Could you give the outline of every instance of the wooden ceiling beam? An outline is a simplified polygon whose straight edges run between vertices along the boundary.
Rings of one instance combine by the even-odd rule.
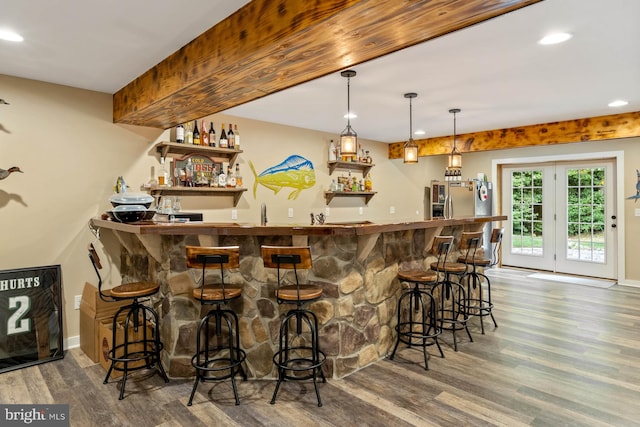
[[[456,135],[456,147],[462,154],[472,152],[488,151],[513,148],[592,141],[598,141],[634,137],[640,137],[640,112],[633,112],[619,114],[541,124],[505,129],[485,131]],[[444,136],[417,140],[413,140],[418,146],[418,157],[450,154],[453,144],[453,136]],[[403,158],[403,150],[404,142],[398,142],[389,145],[388,153],[390,159],[396,159]]]
[[[282,90],[446,34],[541,1],[536,0],[326,0],[311,2],[307,0],[254,0],[183,47],[118,91],[113,98],[113,122],[167,129],[177,124],[216,113]]]

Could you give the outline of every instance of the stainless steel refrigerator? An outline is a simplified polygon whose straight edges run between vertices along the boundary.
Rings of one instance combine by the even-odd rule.
[[[446,182],[432,181],[431,187],[425,187],[425,219],[438,218],[460,218],[492,215],[493,195],[493,183],[479,180],[471,180],[469,181],[456,181]],[[492,223],[488,221],[483,228],[483,245],[486,251],[490,251],[490,242]]]

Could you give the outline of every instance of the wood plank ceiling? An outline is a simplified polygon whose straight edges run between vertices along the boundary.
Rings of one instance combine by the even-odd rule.
[[[253,0],[133,81],[114,95],[113,110],[114,122],[167,129],[181,123],[218,112],[416,44],[420,43],[535,3],[542,0],[327,0],[312,2],[305,0]]]

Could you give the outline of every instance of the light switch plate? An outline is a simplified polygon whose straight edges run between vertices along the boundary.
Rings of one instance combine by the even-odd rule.
[[[636,217],[639,217],[640,215],[640,208],[635,208],[635,213],[634,213]]]
[[[82,295],[75,295],[74,300],[74,308],[75,310],[79,310],[81,302]]]
[[[362,215],[363,215],[364,211],[364,208],[363,207],[359,207],[359,214]]]
[[[326,217],[330,216],[330,209],[331,208],[327,207],[325,209],[325,216],[328,216]]]
[[[238,214],[237,209],[232,209],[231,214],[231,219],[233,220],[237,220],[238,216]]]
[[[293,217],[293,208],[288,208],[288,217],[291,218]]]
[[[394,206],[390,206],[389,211],[390,214],[395,214],[395,208]]]

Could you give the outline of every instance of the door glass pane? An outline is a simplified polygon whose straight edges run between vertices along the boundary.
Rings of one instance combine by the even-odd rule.
[[[542,170],[527,170],[525,171],[515,171],[511,173],[512,191],[512,200],[510,216],[512,219],[512,238],[511,253],[523,255],[539,256],[543,256],[542,223],[542,196],[543,192],[542,185]]]
[[[604,167],[595,168],[567,169],[567,213],[567,233],[566,238],[567,246],[566,251],[568,259],[573,260],[602,263],[606,261],[604,223],[605,216]]]

